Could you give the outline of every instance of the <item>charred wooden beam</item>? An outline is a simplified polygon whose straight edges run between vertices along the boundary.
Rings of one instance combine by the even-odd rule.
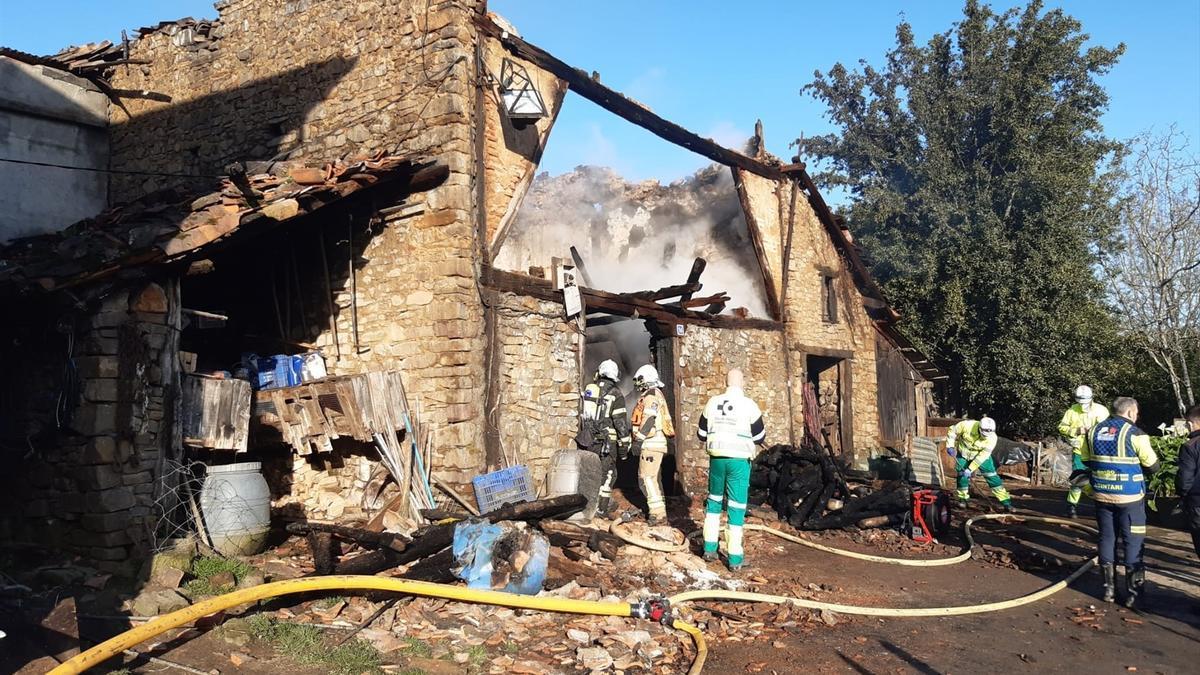
[[[652,291],[641,291],[625,294],[631,297],[646,300],[659,300],[686,295],[690,296],[701,288],[701,284],[693,282],[689,283],[665,287]]]
[[[629,317],[651,319],[666,325],[684,323],[697,324],[721,328],[737,328],[779,331],[784,327],[781,323],[773,320],[741,317],[712,316],[704,313],[672,307],[648,301],[588,288],[579,289],[589,311],[601,311]],[[498,292],[509,292],[561,303],[561,292],[554,290],[549,281],[485,266],[481,273],[483,285]]]
[[[367,529],[335,525],[323,523],[300,522],[288,523],[286,528],[289,533],[299,535],[306,535],[313,532],[325,533],[369,548],[387,548],[400,552],[406,549],[408,542],[407,538],[399,534],[388,532],[374,532]]]
[[[580,279],[584,285],[589,287],[593,285],[592,280],[580,253],[574,245],[569,248],[574,263],[580,275]]]
[[[686,309],[686,308],[701,307],[713,304],[719,304],[723,305],[729,302],[731,298],[724,291],[716,294],[709,296],[684,300],[677,304]]]
[[[700,278],[706,267],[706,260],[701,257],[697,257],[694,261],[686,282],[688,284],[700,284]],[[691,291],[680,296],[682,301],[690,300],[693,294]]]
[[[723,301],[719,302],[715,302],[707,306],[703,311],[707,314],[717,315],[724,311],[727,307],[727,303]]]
[[[497,39],[510,53],[547,71],[568,83],[570,90],[623,118],[674,144],[684,147],[713,161],[729,166],[735,166],[772,179],[780,179],[783,175],[778,167],[770,165],[724,147],[661,117],[640,104],[603,85],[586,72],[571,66],[543,50],[509,33],[485,16],[478,16],[475,21],[483,33]]]

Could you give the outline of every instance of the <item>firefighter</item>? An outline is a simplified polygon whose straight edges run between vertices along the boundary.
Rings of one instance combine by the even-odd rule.
[[[635,372],[634,381],[640,397],[632,415],[632,431],[634,439],[639,442],[639,478],[643,493],[647,501],[648,523],[656,526],[666,520],[665,500],[662,490],[660,475],[663,459],[668,451],[668,439],[675,435],[668,404],[660,389],[665,386],[660,380],[658,371],[651,365],[644,365]]]
[[[957,495],[960,506],[966,507],[970,499],[969,488],[970,478],[975,471],[981,471],[994,496],[1001,504],[1006,512],[1013,512],[1011,497],[997,473],[991,455],[997,444],[996,425],[992,418],[984,416],[979,420],[964,420],[954,425],[949,429],[947,437],[947,453],[953,457],[957,455],[956,463],[957,479]]]
[[[743,528],[748,496],[751,462],[755,454],[755,444],[762,442],[765,436],[765,428],[761,412],[756,403],[744,394],[744,376],[741,370],[733,369],[727,373],[727,388],[724,393],[710,398],[699,421],[698,435],[705,443],[709,458],[709,483],[703,532],[704,540],[704,560],[717,560],[718,539],[723,501],[728,512],[728,526],[726,540],[729,570],[737,571],[744,565]]]
[[[1072,469],[1075,476],[1083,475],[1084,479],[1071,484],[1067,495],[1068,517],[1073,519],[1077,517],[1077,507],[1081,497],[1085,490],[1090,497],[1091,489],[1086,480],[1086,475],[1081,473],[1085,468],[1081,456],[1085,436],[1095,425],[1109,417],[1109,411],[1103,405],[1093,402],[1093,390],[1087,385],[1079,385],[1074,392],[1075,404],[1068,408],[1058,426],[1058,433],[1072,446]]]
[[[1104,602],[1115,601],[1116,542],[1119,535],[1124,544],[1125,588],[1125,606],[1133,609],[1144,584],[1145,575],[1142,557],[1146,530],[1144,475],[1152,475],[1159,467],[1158,459],[1146,434],[1135,425],[1138,415],[1138,402],[1130,397],[1118,397],[1113,404],[1113,415],[1095,425],[1085,439],[1081,454],[1093,493],[1099,530],[1099,558],[1104,579]]]
[[[607,516],[611,505],[611,492],[616,476],[616,458],[623,460],[628,457],[631,444],[631,431],[624,398],[618,387],[619,371],[617,364],[611,360],[606,360],[599,364],[593,382],[585,386],[581,406],[581,433],[577,441],[581,448],[596,453],[600,459],[603,478],[596,503],[598,516]]]

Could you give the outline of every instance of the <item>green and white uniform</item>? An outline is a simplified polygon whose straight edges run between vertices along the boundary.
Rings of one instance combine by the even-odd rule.
[[[725,393],[709,399],[699,423],[699,437],[705,441],[710,463],[709,487],[703,531],[705,552],[716,552],[723,501],[728,513],[727,550],[729,565],[740,565],[744,560],[743,529],[748,496],[751,461],[755,454],[755,444],[761,442],[766,434],[760,408],[738,388],[729,388]]]
[[[1094,426],[1109,417],[1109,412],[1105,406],[1093,402],[1086,407],[1079,403],[1072,405],[1064,414],[1058,426],[1058,432],[1072,447],[1072,472],[1087,470],[1081,455],[1085,438]],[[1091,494],[1092,490],[1090,484],[1085,487],[1072,485],[1068,490],[1067,502],[1073,506],[1078,504],[1083,493]]]
[[[997,500],[1006,506],[1011,506],[1011,497],[997,473],[991,455],[996,446],[998,437],[994,434],[984,434],[980,428],[980,422],[976,420],[965,420],[950,427],[947,436],[947,448],[954,448],[957,454],[956,469],[958,473],[957,490],[958,499],[965,502],[969,499],[969,488],[970,474],[980,470]]]

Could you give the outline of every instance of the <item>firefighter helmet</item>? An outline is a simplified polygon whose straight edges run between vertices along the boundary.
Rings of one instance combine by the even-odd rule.
[[[666,386],[659,380],[659,374],[654,366],[648,364],[639,368],[635,373],[634,378],[634,382],[638,389],[643,391],[659,387]]]

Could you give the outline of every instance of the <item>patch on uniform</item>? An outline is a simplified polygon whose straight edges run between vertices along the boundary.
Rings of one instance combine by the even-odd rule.
[[[1097,431],[1096,440],[1115,440],[1118,433],[1117,427],[1104,427]]]

